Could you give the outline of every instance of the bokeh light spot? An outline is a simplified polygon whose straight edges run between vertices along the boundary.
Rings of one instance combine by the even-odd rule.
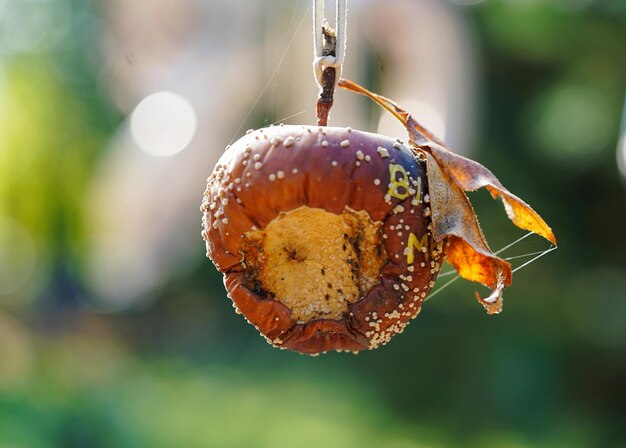
[[[131,133],[135,142],[141,149],[149,154],[157,156],[171,156],[185,149],[191,141],[196,131],[197,121],[195,112],[189,101],[180,95],[165,91],[152,94],[142,100],[132,113],[130,125]]]
[[[626,179],[626,129],[620,139],[617,151],[617,164],[620,171],[625,181]]]
[[[527,118],[532,148],[540,153],[542,157],[547,156],[564,165],[577,166],[583,166],[601,160],[601,156],[604,151],[610,149],[610,143],[614,136],[615,119],[611,106],[602,92],[596,89],[580,85],[563,85],[555,88],[543,95],[530,109]]]
[[[624,181],[626,181],[626,99],[624,105],[620,135],[618,142],[616,157],[617,155],[617,165],[620,172]]]

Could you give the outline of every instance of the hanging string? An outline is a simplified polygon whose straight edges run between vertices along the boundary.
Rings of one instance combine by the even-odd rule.
[[[314,0],[313,29],[314,39],[314,60],[313,64],[316,81],[320,88],[320,96],[317,103],[317,118],[319,126],[326,126],[328,122],[328,117],[334,101],[334,92],[341,76],[341,71],[346,49],[347,31],[347,0],[336,0],[336,20],[335,29],[331,28],[326,21],[324,0]]]

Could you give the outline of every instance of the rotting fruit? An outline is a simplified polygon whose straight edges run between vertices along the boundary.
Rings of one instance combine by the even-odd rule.
[[[505,189],[490,171],[479,164],[449,151],[442,142],[391,101],[343,78],[340,87],[368,96],[403,122],[409,132],[409,144],[380,135],[345,128],[280,125],[249,132],[225,151],[208,180],[201,209],[207,254],[224,276],[224,282],[234,306],[273,346],[313,355],[331,350],[356,352],[384,345],[418,315],[445,258],[464,279],[479,282],[494,290],[488,298],[476,297],[491,315],[502,311],[502,290],[511,283],[511,266],[490,251],[465,191],[486,187],[494,198],[500,197],[511,220],[519,227],[536,233],[557,244],[551,229],[528,205]]]

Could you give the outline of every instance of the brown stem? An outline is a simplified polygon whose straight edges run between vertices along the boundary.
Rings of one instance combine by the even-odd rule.
[[[327,126],[330,110],[332,108],[334,101],[335,84],[336,72],[335,68],[327,67],[323,70],[322,79],[322,90],[319,98],[317,102],[317,122],[318,126]]]
[[[325,67],[322,73],[322,90],[319,98],[317,102],[317,116],[318,126],[327,126],[330,112],[334,102],[334,93],[336,85],[336,80],[337,74],[335,68],[329,67]],[[337,39],[336,32],[326,24],[322,27],[323,39],[323,56],[336,56],[336,49]]]

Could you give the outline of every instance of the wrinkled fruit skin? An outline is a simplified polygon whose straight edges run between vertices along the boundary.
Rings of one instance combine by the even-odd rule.
[[[434,284],[443,257],[442,246],[433,241],[425,164],[407,147],[387,137],[343,128],[296,126],[276,126],[249,133],[226,150],[209,178],[202,205],[203,236],[206,242],[207,254],[224,277],[224,282],[234,306],[273,346],[308,354],[316,354],[332,350],[356,352],[386,344],[392,336],[400,332],[419,312],[423,301]],[[339,318],[294,319],[290,308],[255,279],[260,277],[258,264],[253,273],[250,260],[246,261],[244,252],[248,236],[287,216],[291,211],[308,209],[327,211],[335,215],[365,211],[371,220],[379,225],[380,254],[385,260],[374,284],[357,299],[345,304],[345,310]],[[358,241],[351,237],[349,250],[359,252]],[[303,236],[303,247],[315,252]],[[262,262],[264,254],[262,246],[257,256]],[[302,285],[306,285],[307,278],[301,278]]]

